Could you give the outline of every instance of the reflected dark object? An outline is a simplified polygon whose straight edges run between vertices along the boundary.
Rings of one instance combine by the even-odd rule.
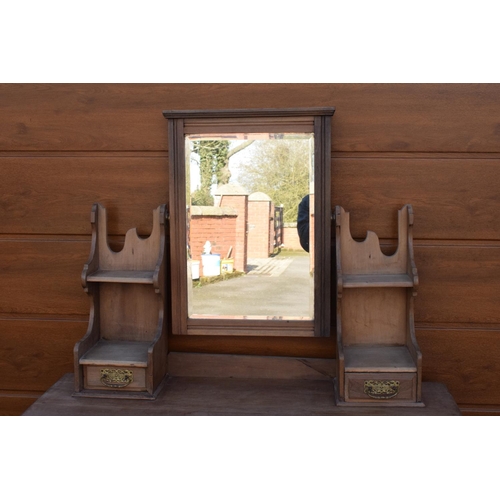
[[[302,247],[305,251],[309,252],[309,220],[310,216],[309,211],[309,195],[306,195],[301,201],[298,207],[297,227],[300,243]]]

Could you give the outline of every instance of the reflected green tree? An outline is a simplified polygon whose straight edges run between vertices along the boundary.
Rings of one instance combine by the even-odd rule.
[[[297,218],[297,207],[303,197],[309,193],[309,176],[311,161],[311,143],[309,139],[280,139],[278,140],[260,140],[255,142],[251,158],[242,165],[238,180],[250,193],[260,191],[268,195],[277,206],[284,205],[284,222],[295,222]]]
[[[213,205],[214,200],[211,194],[211,189],[214,184],[218,186],[222,184],[228,184],[231,177],[231,173],[229,167],[229,161],[232,156],[247,147],[255,141],[250,140],[243,142],[231,148],[230,147],[231,141],[227,140],[203,140],[193,141],[193,152],[197,154],[199,158],[200,178],[200,186],[191,194],[191,201],[192,205]]]

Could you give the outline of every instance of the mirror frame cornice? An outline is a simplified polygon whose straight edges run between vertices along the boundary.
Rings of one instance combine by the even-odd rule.
[[[332,213],[331,192],[331,120],[336,108],[330,107],[316,108],[196,110],[167,110],[162,113],[168,121],[169,153],[169,203],[170,225],[170,264],[172,333],[176,335],[182,334],[201,335],[286,336],[329,336],[331,329],[331,222]],[[186,199],[185,138],[187,134],[217,133],[221,132],[314,132],[315,248],[314,319],[310,321],[238,319],[215,318],[211,319],[188,318],[188,311],[186,243]]]

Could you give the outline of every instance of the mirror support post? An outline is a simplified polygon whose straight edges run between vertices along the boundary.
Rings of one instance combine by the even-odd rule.
[[[332,210],[331,197],[331,116],[315,116],[314,122],[315,142],[314,186],[315,192],[315,241],[319,251],[316,259],[315,300],[315,336],[330,337],[331,323],[331,227],[331,214]]]
[[[173,296],[182,297],[187,296],[187,283],[185,278],[187,270],[186,255],[186,216],[185,212],[186,202],[186,191],[185,187],[186,177],[183,158],[185,154],[184,133],[184,120],[179,118],[169,120],[169,198],[170,228],[171,298],[172,334],[186,334],[188,310],[187,300],[178,300]]]

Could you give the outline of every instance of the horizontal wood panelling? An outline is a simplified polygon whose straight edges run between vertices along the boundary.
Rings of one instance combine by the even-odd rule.
[[[498,239],[500,235],[500,219],[494,215],[500,212],[500,160],[402,159],[342,159],[333,160],[333,204],[340,204],[351,213],[352,234],[356,237],[364,238],[367,229],[374,231],[382,238],[393,237],[396,233],[397,210],[405,203],[412,203],[415,213],[414,237],[429,239]],[[0,233],[62,234],[90,234],[89,214],[92,203],[98,200],[108,208],[110,234],[123,234],[131,227],[138,227],[140,234],[147,234],[152,226],[151,211],[159,205],[166,202],[168,189],[167,162],[165,158],[6,158],[0,159],[0,173],[4,186],[0,194]]]
[[[30,397],[23,396],[23,394],[6,395],[0,393],[0,416],[19,416],[23,414],[38,398],[32,396]]]
[[[500,406],[490,405],[465,405],[459,408],[463,416],[500,416]]]
[[[500,324],[500,311],[497,298],[500,294],[500,246],[485,247],[470,245],[433,246],[426,242],[418,242],[415,246],[415,257],[420,279],[420,285],[415,305],[417,323],[473,323]],[[90,241],[63,241],[51,240],[45,241],[29,240],[9,241],[0,239],[0,276],[0,313],[42,315],[87,315],[89,310],[89,301],[81,286],[80,275],[90,250]],[[216,342],[210,338],[207,342]]]
[[[167,125],[162,113],[162,102],[169,93],[168,87],[155,85],[47,84],[31,84],[27,85],[1,85],[0,90],[0,112],[3,117],[0,126],[0,150],[54,150],[58,151],[85,150],[167,150]]]
[[[485,323],[500,324],[500,310],[498,297],[500,297],[500,247],[450,246],[424,246],[419,242],[415,247],[415,260],[418,271],[420,284],[415,302],[415,322],[420,323]]]
[[[132,84],[49,84],[0,85],[0,151],[80,151],[84,150],[103,151],[165,151],[167,147],[167,127],[162,110],[248,108],[337,107],[333,122],[332,151],[431,151],[496,152],[500,150],[500,85],[494,84],[189,84],[136,85]]]
[[[80,315],[89,313],[90,302],[81,285],[81,273],[90,251],[90,237],[88,242],[56,241],[0,241],[0,312],[5,313],[41,315],[45,314],[70,315]]]
[[[500,310],[497,299],[500,295],[500,177],[500,85],[300,84],[190,84],[140,85],[21,84],[0,86],[0,384],[0,414],[19,414],[65,373],[73,371],[72,347],[86,332],[90,303],[80,284],[80,275],[90,250],[90,208],[98,200],[108,209],[112,248],[118,251],[123,233],[134,226],[145,236],[151,229],[153,208],[168,201],[167,123],[161,112],[167,109],[337,107],[332,122],[332,201],[351,212],[353,236],[364,239],[367,229],[377,232],[387,249],[396,235],[396,210],[411,202],[415,212],[415,258],[421,282],[416,299],[417,338],[423,353],[423,379],[445,383],[466,414],[496,413],[500,407],[500,330]],[[334,338],[293,338],[169,336],[170,351],[329,358],[335,355]]]
[[[417,329],[417,340],[422,351],[423,367],[423,380],[441,382],[445,384],[459,405],[473,404],[500,405],[500,331],[476,330],[465,329],[461,330],[447,330]]]
[[[332,161],[332,196],[334,205],[340,205],[351,214],[351,231],[354,237],[365,238],[367,229],[373,231],[381,238],[388,238],[397,236],[397,211],[406,203],[412,204],[415,216],[414,239],[500,239],[500,159],[436,159],[346,158],[337,158]]]
[[[370,159],[409,159],[461,159],[485,159],[496,160],[500,159],[500,152],[441,152],[437,151],[433,152],[400,152],[396,151],[374,152],[346,152],[339,151],[332,152],[331,159],[343,158]],[[11,156],[11,153],[4,152],[0,152],[0,155]],[[98,153],[83,152],[79,154],[93,155]],[[57,153],[45,153],[49,156]],[[21,156],[24,153],[14,153]],[[59,154],[64,155],[67,153],[60,153]],[[104,155],[108,153],[100,153]],[[31,153],[25,153],[28,155]]]
[[[0,194],[0,233],[61,234],[91,234],[90,214],[93,202],[99,202],[106,207],[109,219],[108,229],[110,234],[125,234],[128,229],[136,226],[141,234],[150,234],[153,225],[152,212],[156,207],[168,201],[168,162],[166,158],[135,158],[73,157],[31,158],[19,157],[15,158],[0,158],[0,176],[2,183]]]
[[[87,328],[87,322],[80,321],[0,320],[0,390],[21,391],[45,391],[63,375],[73,371],[73,348],[76,342],[84,336]]]

